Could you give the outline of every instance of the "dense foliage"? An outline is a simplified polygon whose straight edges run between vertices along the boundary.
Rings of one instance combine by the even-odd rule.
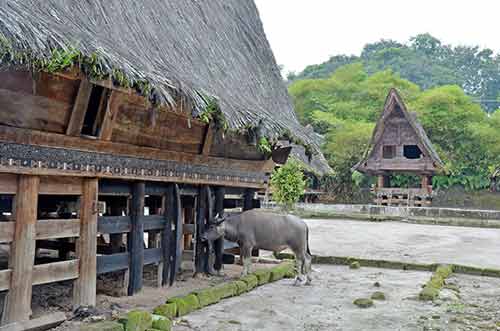
[[[343,65],[358,62],[363,63],[367,73],[372,74],[389,69],[400,74],[400,76],[416,84],[423,89],[427,89],[444,85],[458,85],[469,95],[480,101],[485,111],[492,112],[500,107],[500,54],[495,55],[490,49],[481,49],[476,46],[461,46],[453,47],[449,45],[442,44],[441,41],[428,34],[422,34],[410,39],[409,44],[404,44],[390,40],[382,40],[365,46],[360,56],[352,56],[338,55],[321,64],[308,66],[304,71],[298,74],[291,73],[287,76],[289,81],[305,79],[328,78],[336,70]]]
[[[273,200],[284,205],[284,206],[288,208],[298,201],[301,196],[303,195],[305,187],[305,181],[301,166],[297,161],[290,159],[286,164],[274,170],[274,171],[271,177],[271,186],[273,194]]]
[[[359,186],[368,186],[370,179],[358,173],[352,173],[351,169],[362,157],[369,143],[375,123],[381,113],[389,88],[394,87],[399,91],[410,110],[417,112],[418,117],[445,164],[447,174],[434,177],[434,185],[439,188],[446,188],[457,184],[470,190],[488,187],[491,174],[500,163],[500,111],[489,114],[481,109],[481,105],[476,102],[457,85],[446,85],[423,90],[417,85],[403,78],[389,69],[370,74],[365,65],[360,61],[339,67],[329,78],[295,80],[289,87],[289,91],[293,98],[297,114],[303,124],[311,124],[316,131],[325,135],[326,141],[323,151],[334,171],[334,175],[324,179],[326,188],[337,193],[346,195],[353,194]],[[392,180],[400,185],[410,185],[419,180],[409,176],[397,175]]]

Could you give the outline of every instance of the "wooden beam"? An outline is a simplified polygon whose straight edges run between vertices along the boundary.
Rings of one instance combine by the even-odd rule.
[[[46,195],[81,195],[81,179],[72,177],[42,176],[40,177],[39,194]],[[16,194],[17,190],[17,174],[2,173],[0,176],[0,194]]]
[[[101,128],[99,136],[100,139],[107,141],[111,140],[114,124],[118,115],[119,107],[123,100],[120,96],[121,94],[116,91],[111,91],[110,95],[108,99],[106,108]]]
[[[0,326],[0,331],[42,331],[51,329],[56,327],[66,321],[66,315],[62,312],[59,312],[51,314],[47,314],[35,319],[19,322],[11,323],[7,325]]]
[[[214,129],[212,125],[211,124],[207,126],[205,135],[203,143],[201,155],[208,157],[213,140],[214,134]]]
[[[85,78],[82,78],[78,92],[74,103],[73,108],[68,126],[66,130],[66,134],[72,136],[80,136],[81,132],[84,122],[86,113],[91,95],[93,85]]]
[[[16,222],[14,240],[11,245],[11,254],[9,264],[12,271],[10,288],[6,300],[6,307],[3,317],[3,324],[29,320],[31,313],[31,303],[33,276],[33,267],[35,256],[35,249],[36,227],[39,184],[39,177],[33,176],[19,176],[16,198]]]
[[[143,223],[144,210],[145,182],[135,182],[132,186],[131,222],[131,232],[129,233],[130,239],[130,269],[128,295],[133,295],[141,291],[143,286],[144,249],[144,221]]]
[[[62,281],[76,279],[79,277],[79,260],[70,260],[66,261],[44,264],[34,266],[33,271],[33,285],[39,285]]]
[[[1,270],[0,273],[0,291],[4,291],[9,289],[10,287],[11,277],[12,271],[9,269],[5,270]]]
[[[111,272],[125,270],[129,269],[129,253],[117,253],[110,255],[101,255],[97,257],[97,274],[101,274]]]
[[[170,270],[170,284],[173,284],[176,274],[180,272],[182,260],[183,242],[183,225],[182,210],[181,197],[180,190],[178,184],[174,184],[173,197],[173,214],[175,218],[173,219],[174,225],[175,223],[174,237],[172,241],[171,253],[172,257],[172,264]]]
[[[13,240],[15,232],[15,222],[0,222],[0,243],[9,243]]]
[[[85,179],[82,185],[82,195],[80,201],[80,236],[77,242],[77,255],[80,261],[79,265],[80,273],[78,280],[74,284],[74,292],[73,305],[74,309],[79,307],[96,306],[96,268],[97,263],[96,259],[97,253],[97,226],[98,216],[97,212],[98,190],[98,180],[94,178],[92,179]]]
[[[68,220],[38,220],[36,224],[36,240],[47,239],[65,238],[72,237],[78,237],[80,234],[80,219],[72,219]]]
[[[130,232],[131,226],[131,216],[98,216],[98,232],[102,234],[117,234],[126,233]]]

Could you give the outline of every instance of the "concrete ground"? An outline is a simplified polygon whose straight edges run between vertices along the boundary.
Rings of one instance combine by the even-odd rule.
[[[479,267],[500,268],[500,229],[493,229],[411,224],[392,222],[370,222],[347,220],[330,220],[315,219],[306,221],[310,228],[310,247],[313,254],[335,256],[345,256],[413,262],[430,263],[453,263]]]
[[[242,296],[224,300],[216,305],[208,307],[182,318],[175,327],[174,331],[209,330],[217,331],[276,330],[303,330],[307,331],[334,330],[358,331],[371,330],[500,330],[500,279],[465,275],[454,275],[447,282],[459,291],[447,289],[442,290],[440,299],[433,303],[427,303],[416,300],[421,287],[433,274],[421,272],[366,268],[352,270],[345,266],[315,265],[313,286],[294,287],[291,280],[285,280],[264,286]],[[306,220],[310,228],[310,244],[312,253],[322,255],[347,256],[425,263],[454,263],[480,267],[500,268],[498,256],[500,249],[500,230],[475,228],[407,224],[394,222],[383,222],[379,223],[343,220],[316,220]],[[377,290],[383,291],[387,297],[387,301],[376,301],[374,307],[362,309],[352,304],[356,298],[367,297]],[[374,286],[375,281],[381,283],[380,289]]]
[[[262,286],[251,292],[238,297],[231,298],[183,317],[174,328],[174,331],[249,331],[254,330],[271,331],[280,330],[313,331],[376,331],[399,330],[409,331],[436,330],[499,330],[498,323],[500,319],[500,279],[457,275],[452,282],[461,290],[460,294],[443,292],[443,297],[434,303],[420,302],[416,298],[422,286],[430,277],[432,273],[368,268],[352,270],[344,266],[334,266],[318,265],[314,274],[314,283],[310,286],[298,287],[292,286],[292,280],[285,280]],[[375,301],[374,306],[370,308],[359,308],[353,304],[354,300],[361,297],[369,297],[376,291],[382,291],[386,296],[386,301]],[[379,282],[381,287],[375,287],[374,282]]]

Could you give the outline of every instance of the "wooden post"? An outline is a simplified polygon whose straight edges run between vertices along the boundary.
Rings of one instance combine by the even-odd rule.
[[[196,235],[195,268],[195,273],[201,273],[208,272],[208,256],[207,247],[206,243],[201,241],[201,236],[206,229],[207,200],[207,193],[206,188],[202,186],[199,190],[196,218]]]
[[[173,284],[176,274],[180,271],[181,267],[182,257],[183,223],[182,216],[182,209],[180,189],[178,184],[174,184],[173,197],[173,207],[175,219],[173,220],[175,224],[174,237],[172,241],[172,250],[171,248],[172,260],[170,270],[170,284]]]
[[[384,188],[385,184],[385,176],[381,175],[378,175],[377,180],[377,188]]]
[[[94,178],[90,179],[84,179],[82,185],[82,194],[80,202],[80,236],[77,242],[77,255],[79,259],[79,277],[75,282],[73,291],[74,297],[73,308],[76,309],[80,307],[96,306],[96,276],[97,254],[97,222],[98,218],[97,207],[98,185],[98,180]]]
[[[246,189],[244,193],[243,206],[243,211],[249,210],[253,209],[253,200],[255,193],[256,192],[252,189]]]
[[[129,239],[130,247],[129,253],[130,255],[130,268],[129,266],[130,273],[129,280],[128,295],[134,295],[142,290],[143,282],[144,252],[144,226],[143,222],[144,208],[145,182],[134,182],[132,189],[131,218],[131,222],[130,241]]]
[[[29,320],[31,313],[31,303],[34,260],[35,256],[37,211],[38,207],[39,177],[34,176],[20,175],[18,181],[16,199],[16,221],[14,239],[11,245],[11,254],[9,265],[12,270],[10,288],[6,300],[6,305],[2,323],[5,324]]]
[[[165,202],[164,212],[164,216],[166,220],[165,228],[163,229],[161,237],[161,245],[163,258],[162,281],[162,286],[166,286],[169,282],[169,278],[172,258],[171,255],[172,255],[171,251],[173,239],[172,224],[174,222],[175,216],[174,189],[173,184],[169,184],[164,198]]]
[[[222,269],[223,261],[222,262],[224,250],[224,238],[220,238],[214,242],[215,260],[214,268],[217,272]],[[215,190],[215,214],[223,215],[224,211],[224,203],[225,191],[224,187],[217,187]]]

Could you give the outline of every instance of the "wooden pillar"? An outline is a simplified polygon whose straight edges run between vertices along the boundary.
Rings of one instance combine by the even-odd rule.
[[[174,194],[173,198],[174,214],[175,218],[174,220],[175,224],[174,235],[174,239],[172,242],[172,258],[173,256],[171,271],[171,277],[170,282],[173,283],[176,275],[181,269],[183,246],[183,229],[182,208],[180,188],[179,188],[178,184],[174,184]]]
[[[207,247],[206,243],[201,241],[201,236],[206,229],[207,200],[207,193],[206,188],[202,186],[199,190],[196,218],[196,226],[195,265],[195,273],[204,273],[208,272],[208,254]]]
[[[144,226],[143,222],[145,186],[144,182],[134,182],[132,189],[131,216],[131,230],[129,234],[130,238],[129,239],[130,247],[129,251],[130,257],[130,268],[129,266],[130,273],[129,280],[128,295],[133,295],[141,291],[143,286],[144,249]]]
[[[243,211],[249,210],[253,209],[253,200],[255,193],[256,192],[252,189],[246,189],[244,193],[243,202]]]
[[[95,306],[96,304],[96,275],[97,253],[97,230],[98,214],[97,209],[98,179],[84,179],[82,185],[82,195],[80,201],[80,236],[76,244],[77,255],[79,259],[79,277],[75,282],[73,291],[74,297],[73,308]]]
[[[163,260],[162,279],[162,286],[168,285],[170,278],[170,271],[172,259],[171,257],[173,237],[172,224],[175,219],[175,215],[174,188],[173,184],[169,184],[166,193],[164,200],[165,200],[164,216],[166,220],[165,228],[163,229],[161,237],[161,244]]]
[[[3,324],[29,320],[31,313],[32,283],[33,277],[33,268],[35,256],[37,211],[38,205],[39,177],[24,175],[20,175],[18,181],[16,199],[16,218],[14,239],[11,245],[11,253],[9,266],[12,271],[11,276],[10,288],[6,300],[6,305],[3,317]]]
[[[377,180],[377,188],[384,188],[385,184],[385,176],[381,175],[378,175]]]
[[[224,238],[220,238],[214,242],[215,259],[214,268],[217,271],[221,270],[223,264],[224,242]],[[225,187],[216,187],[215,190],[215,215],[219,214],[221,216],[224,212],[224,207]]]

